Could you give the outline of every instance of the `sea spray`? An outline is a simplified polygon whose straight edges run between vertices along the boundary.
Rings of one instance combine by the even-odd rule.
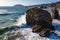
[[[19,26],[23,25],[21,24],[26,24],[26,12],[24,15],[20,15],[22,16],[18,18],[17,21],[16,25]]]

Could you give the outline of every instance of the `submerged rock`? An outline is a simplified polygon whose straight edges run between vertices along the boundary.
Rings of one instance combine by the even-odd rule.
[[[48,35],[50,33],[50,31],[54,31],[56,29],[52,26],[52,19],[50,13],[47,11],[46,10],[43,10],[38,8],[32,8],[26,11],[26,22],[27,22],[27,25],[30,25],[32,27],[32,32],[40,32],[40,34],[39,34],[40,36],[45,36]],[[49,32],[48,31],[49,31]],[[48,33],[48,34],[47,34]]]

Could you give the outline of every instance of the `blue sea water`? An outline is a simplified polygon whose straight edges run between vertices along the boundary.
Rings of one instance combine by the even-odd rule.
[[[14,7],[16,8],[5,8],[7,9],[3,8],[5,9],[0,9],[0,28],[11,27],[11,28],[5,30],[5,32],[7,32],[15,29],[17,26],[14,27],[15,23],[16,25],[17,19],[21,17],[22,14],[23,16],[26,10],[25,9],[27,8],[18,8]],[[48,38],[53,39],[60,39],[60,36],[56,35],[55,33],[51,33],[48,37]],[[55,28],[56,30],[60,31],[60,24],[52,24]],[[25,24],[24,24],[20,27],[23,28],[31,28],[31,27]],[[50,10],[49,9],[45,9],[48,10],[50,13]],[[58,10],[60,14],[60,9],[58,9]],[[1,35],[1,31],[0,33]]]
[[[25,7],[0,7],[0,28],[3,28],[8,26],[8,28],[11,24],[11,27],[13,23],[14,24],[20,16],[24,14],[26,9]]]

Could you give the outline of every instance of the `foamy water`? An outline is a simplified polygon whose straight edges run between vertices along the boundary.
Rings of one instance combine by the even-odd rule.
[[[60,24],[60,20],[54,19],[53,19],[52,23]]]

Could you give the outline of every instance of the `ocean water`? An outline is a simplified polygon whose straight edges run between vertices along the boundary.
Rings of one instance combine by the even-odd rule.
[[[4,32],[0,32],[0,35],[3,35],[3,38],[1,38],[1,40],[3,39],[3,40],[8,40],[8,39],[11,39],[11,40],[14,38],[11,38],[12,34],[14,33],[14,34],[18,34],[19,33],[20,36],[18,38],[16,38],[16,40],[40,40],[41,39],[41,40],[60,40],[60,20],[55,20],[55,19],[53,20],[52,25],[55,27],[56,30],[55,33],[52,33],[48,37],[41,37],[38,35],[39,33],[32,33],[32,30],[31,27],[29,25],[26,25],[26,19],[25,18],[26,17],[26,13],[25,12],[26,10],[23,10],[27,8],[24,8],[24,9],[21,8],[17,8],[13,10],[13,9],[10,9],[8,8],[8,10],[7,9],[0,9],[0,29],[7,28]],[[50,9],[45,9],[45,10],[48,10],[51,14]],[[60,15],[60,9],[58,9]],[[17,9],[20,9],[20,10],[17,10]],[[6,35],[9,34],[9,36]],[[8,28],[7,27],[8,27]],[[13,36],[14,36],[14,35]],[[6,38],[7,37],[7,38]]]

